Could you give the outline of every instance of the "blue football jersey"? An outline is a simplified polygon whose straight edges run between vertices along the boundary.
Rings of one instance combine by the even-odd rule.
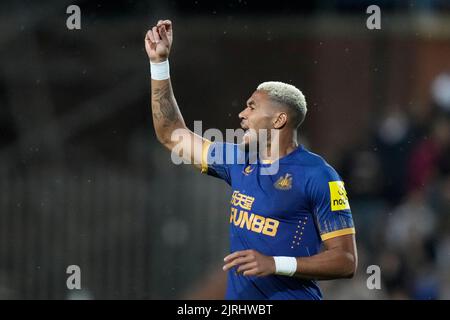
[[[277,161],[277,172],[273,174],[262,174],[264,170],[273,165],[258,160],[249,162],[249,155],[236,144],[214,142],[205,144],[203,151],[202,172],[224,180],[232,187],[232,195],[230,203],[230,252],[253,249],[267,256],[287,256],[298,257],[311,256],[319,253],[323,241],[334,237],[355,233],[354,225],[346,192],[342,180],[335,170],[322,158],[301,146]],[[236,267],[228,271],[226,299],[322,299],[322,294],[316,281],[300,279],[296,277],[274,275],[263,277],[251,277],[236,273]]]

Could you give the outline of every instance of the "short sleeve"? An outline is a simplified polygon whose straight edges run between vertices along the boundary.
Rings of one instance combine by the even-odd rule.
[[[244,154],[240,149],[238,145],[230,143],[214,142],[210,142],[203,145],[202,158],[202,172],[221,179],[225,181],[231,186],[231,170],[232,166],[245,163]]]
[[[309,199],[311,208],[315,217],[319,230],[320,236],[323,241],[336,237],[349,234],[354,234],[355,230],[349,202],[343,181],[337,173],[332,167],[328,165],[314,170],[308,181],[306,189]]]

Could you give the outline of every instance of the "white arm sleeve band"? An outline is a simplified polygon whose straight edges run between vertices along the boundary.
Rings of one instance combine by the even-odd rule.
[[[168,60],[165,60],[165,61],[157,63],[150,62],[150,66],[151,78],[155,80],[165,80],[170,78],[170,69]]]
[[[293,276],[295,273],[297,269],[297,259],[294,257],[274,256],[276,271],[275,273],[278,275]]]

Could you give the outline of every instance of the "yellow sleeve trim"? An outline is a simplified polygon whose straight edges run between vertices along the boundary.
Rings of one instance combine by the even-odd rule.
[[[327,233],[322,234],[321,237],[322,241],[323,241],[340,236],[351,234],[355,234],[355,228],[344,228],[346,229],[342,229]]]
[[[201,173],[207,173],[208,169],[207,159],[209,148],[211,144],[212,143],[208,140],[203,140],[202,148],[202,152],[201,169]]]

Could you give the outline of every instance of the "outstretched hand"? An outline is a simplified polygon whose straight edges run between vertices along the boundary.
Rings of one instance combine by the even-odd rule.
[[[146,51],[151,62],[155,62],[155,63],[164,61],[168,59],[171,47],[173,40],[173,33],[172,22],[169,20],[159,20],[156,26],[151,29],[147,31],[145,38],[145,45]]]

